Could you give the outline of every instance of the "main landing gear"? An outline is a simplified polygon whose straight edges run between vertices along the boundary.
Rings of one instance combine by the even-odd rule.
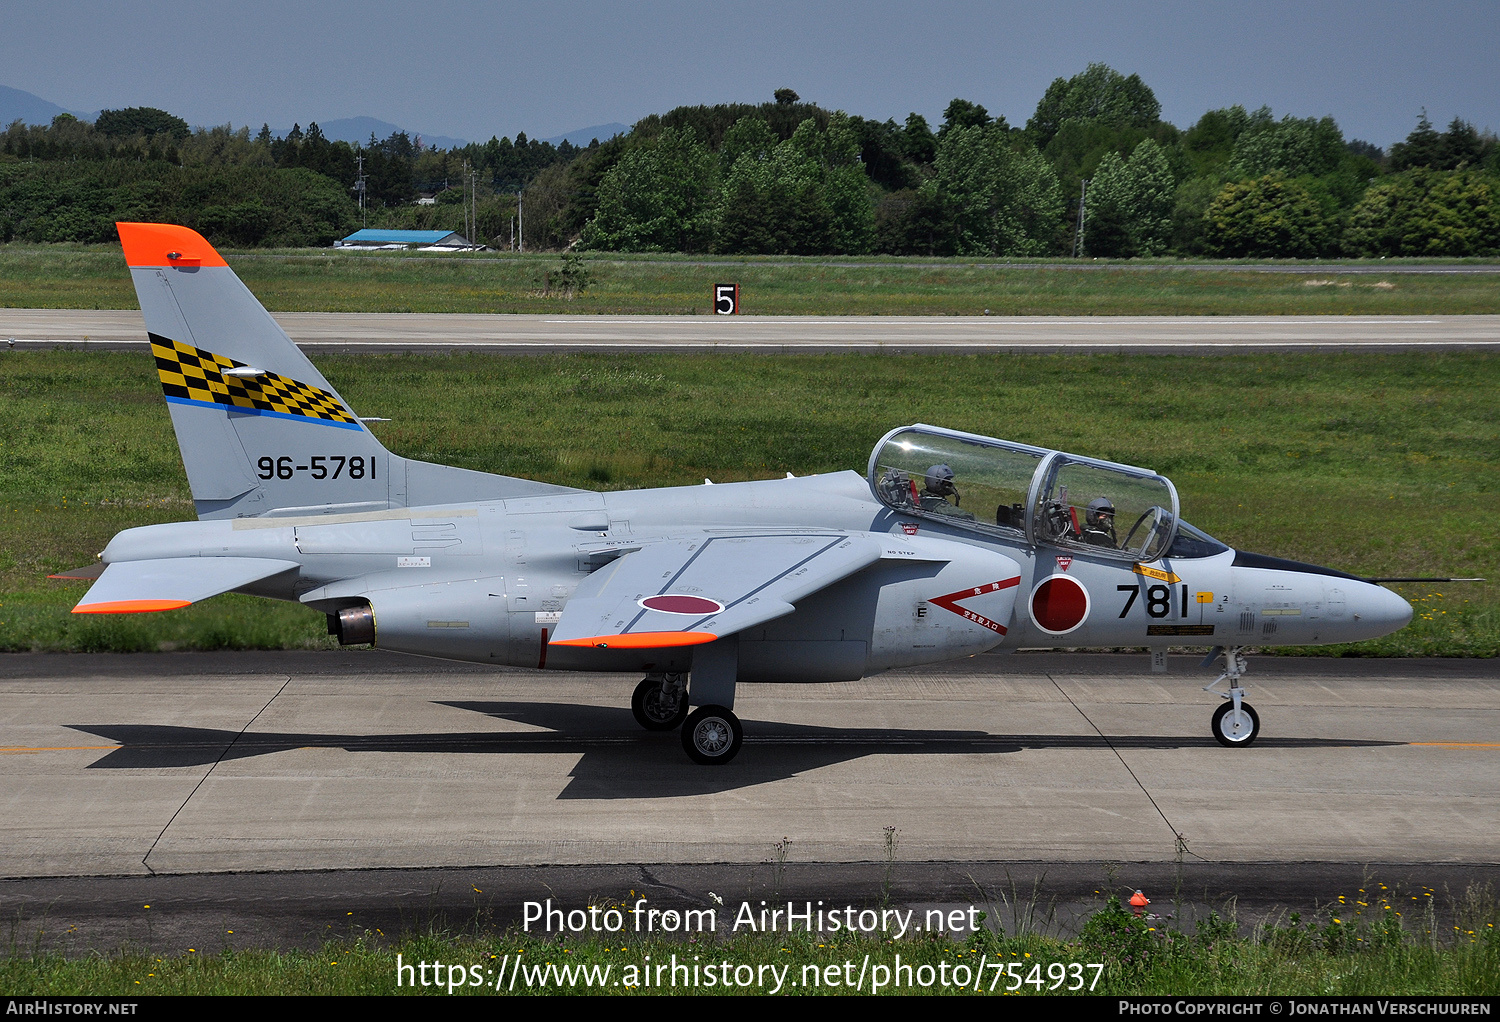
[[[634,690],[631,703],[632,712],[636,720],[643,728],[653,731],[670,731],[681,725],[688,715],[688,696],[686,680],[683,674],[649,674]]]
[[[632,713],[641,727],[653,731],[667,731],[681,727],[683,749],[693,761],[702,765],[719,765],[732,761],[743,744],[743,731],[736,715],[726,707],[712,704],[699,707],[690,714],[686,677],[681,674],[651,674],[636,687],[632,699]]]
[[[1211,719],[1211,732],[1218,743],[1226,747],[1242,747],[1251,745],[1258,736],[1260,729],[1259,717],[1253,707],[1244,700],[1245,690],[1240,680],[1247,667],[1246,660],[1238,647],[1216,647],[1202,665],[1210,666],[1222,655],[1225,662],[1225,669],[1216,680],[1203,689],[1219,695],[1226,700],[1214,712]],[[1226,680],[1229,686],[1227,692],[1220,692],[1217,686]]]
[[[684,749],[692,760],[701,765],[717,765],[729,762],[738,752],[744,739],[741,725],[733,712],[721,706],[711,705],[698,708],[688,716],[682,730],[682,741]]]

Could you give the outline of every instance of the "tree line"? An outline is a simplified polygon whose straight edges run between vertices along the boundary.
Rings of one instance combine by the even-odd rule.
[[[355,145],[327,140],[314,122],[280,136],[227,126],[197,130],[162,110],[104,111],[92,126],[62,114],[48,126],[11,125],[0,137],[0,239],[110,241],[119,210],[188,223],[220,242],[243,245],[325,244],[361,223],[351,184],[365,174],[369,226],[462,229],[471,190],[480,239],[500,248],[512,244],[522,203],[526,248],[743,254],[890,254],[943,256],[1252,257],[1500,255],[1500,143],[1457,116],[1440,132],[1423,113],[1408,138],[1385,149],[1344,135],[1333,118],[1275,117],[1269,108],[1210,110],[1185,130],[1161,120],[1159,101],[1141,78],[1095,64],[1048,87],[1026,124],[1015,127],[971,100],[953,99],[936,128],[915,112],[899,124],[826,110],[783,88],[767,103],[686,106],[640,120],[628,134],[583,148],[514,137],[443,150],[401,133]]]
[[[1169,255],[1222,257],[1455,256],[1500,254],[1500,148],[1495,137],[1456,117],[1441,133],[1422,115],[1414,132],[1387,152],[1370,143],[1345,137],[1332,117],[1298,118],[1238,107],[1209,111],[1185,131],[1160,119],[1160,105],[1145,82],[1096,63],[1072,78],[1053,81],[1025,126],[1013,126],[972,101],[954,99],[935,130],[917,113],[899,125],[801,106],[787,89],[766,107],[691,107],[640,122],[622,145],[596,186],[586,218],[574,213],[580,245],[601,249],[742,253],[1136,257]]]
[[[461,198],[466,166],[478,180],[481,237],[496,240],[516,204],[515,194],[552,163],[573,161],[582,150],[565,142],[560,147],[520,135],[451,149],[435,149],[401,131],[360,144],[329,140],[314,121],[277,136],[265,125],[254,135],[246,125],[191,129],[183,119],[151,107],[102,112],[93,124],[63,113],[46,126],[14,122],[0,133],[0,240],[99,242],[116,241],[116,220],[162,220],[193,226],[217,243],[241,246],[326,246],[362,225],[354,182],[363,175],[368,208],[362,216],[369,226],[462,228]],[[438,208],[412,205],[423,195],[437,198]]]

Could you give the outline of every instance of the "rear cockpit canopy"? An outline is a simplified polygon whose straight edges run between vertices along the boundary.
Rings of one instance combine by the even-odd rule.
[[[892,430],[874,447],[867,477],[878,499],[895,511],[1010,540],[1074,549],[1098,556],[1150,562],[1170,550],[1178,530],[1178,496],[1170,480],[1149,470],[922,424]]]

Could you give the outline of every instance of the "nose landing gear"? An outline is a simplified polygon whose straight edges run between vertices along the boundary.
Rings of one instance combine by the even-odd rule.
[[[1212,714],[1212,732],[1216,740],[1222,745],[1229,747],[1247,746],[1253,742],[1258,735],[1260,727],[1258,714],[1250,704],[1237,700],[1223,702]]]
[[[1226,747],[1245,747],[1253,743],[1260,732],[1260,720],[1254,708],[1244,700],[1245,689],[1239,680],[1247,668],[1246,659],[1237,647],[1216,647],[1202,665],[1208,667],[1222,654],[1225,661],[1225,669],[1213,683],[1204,687],[1205,691],[1213,692],[1227,700],[1214,710],[1211,720],[1211,732],[1218,743]],[[1219,684],[1228,681],[1228,692],[1219,692]]]

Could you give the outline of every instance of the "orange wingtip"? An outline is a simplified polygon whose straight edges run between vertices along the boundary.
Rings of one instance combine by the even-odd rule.
[[[117,229],[128,265],[132,267],[197,266],[227,266],[225,262],[212,246],[197,232],[182,226],[163,224],[135,223],[116,223]]]
[[[719,636],[706,632],[660,631],[610,635],[554,641],[548,645],[622,649],[656,648],[695,645],[715,641]]]
[[[121,600],[78,605],[71,612],[75,614],[94,613],[137,613],[167,611],[189,606],[192,601],[180,600]]]

